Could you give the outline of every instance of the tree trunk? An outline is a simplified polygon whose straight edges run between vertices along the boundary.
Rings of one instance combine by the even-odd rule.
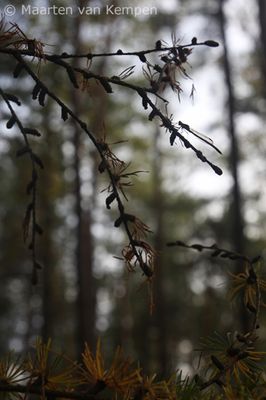
[[[157,354],[157,370],[159,375],[165,375],[167,366],[167,339],[166,337],[167,333],[166,320],[165,297],[164,289],[163,258],[162,256],[166,240],[164,239],[163,224],[163,200],[161,184],[161,173],[162,163],[159,140],[160,138],[160,129],[157,127],[154,140],[154,160],[153,164],[154,190],[154,218],[156,225],[155,238],[154,245],[156,254],[155,265],[154,290],[155,306],[155,314],[154,318],[157,334],[156,352]]]
[[[261,64],[260,62],[262,75],[264,79],[264,88],[263,92],[265,99],[266,97],[266,5],[265,0],[258,0],[259,16],[260,30],[261,52]]]
[[[93,276],[93,240],[91,232],[92,218],[90,208],[86,211],[82,209],[81,179],[80,174],[81,149],[80,130],[76,124],[73,124],[73,137],[72,139],[75,150],[73,165],[75,173],[75,181],[74,192],[76,201],[75,212],[78,219],[76,237],[76,256],[77,278],[78,291],[77,304],[77,349],[79,357],[84,347],[84,342],[88,343],[90,347],[94,347],[95,341],[95,314],[96,292],[95,284]],[[80,36],[82,15],[77,15],[73,27],[73,46],[76,54],[80,53],[82,48]],[[76,90],[72,90],[72,107],[76,115],[81,115],[82,111],[82,93]],[[82,8],[85,4],[84,0],[80,0],[77,5]],[[78,66],[79,60],[73,62],[74,66]]]
[[[228,50],[228,45],[226,35],[226,20],[223,7],[224,3],[224,0],[219,0],[219,10],[218,15],[222,40],[224,48],[223,61],[225,79],[227,91],[227,107],[228,131],[231,144],[229,158],[229,164],[233,179],[232,191],[231,210],[232,220],[231,241],[234,247],[234,250],[240,253],[245,253],[244,221],[243,214],[243,202],[241,194],[239,179],[239,159],[238,142],[235,125],[235,117],[236,113],[235,98],[232,80],[232,75]],[[248,328],[247,314],[243,304],[241,306],[241,315],[240,317],[242,330],[247,332]],[[238,273],[243,269],[241,264],[238,264],[236,269]]]

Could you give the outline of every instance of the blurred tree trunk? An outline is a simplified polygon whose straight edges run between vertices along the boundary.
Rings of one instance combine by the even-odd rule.
[[[96,339],[95,337],[96,311],[96,281],[93,276],[93,260],[94,246],[92,234],[93,213],[96,203],[96,191],[98,176],[98,158],[97,153],[93,149],[90,155],[91,160],[92,176],[91,185],[93,189],[90,200],[90,205],[88,209],[82,209],[81,181],[80,174],[81,151],[80,132],[78,127],[74,125],[73,143],[75,148],[74,165],[76,179],[75,180],[76,214],[78,218],[77,235],[76,259],[78,275],[78,299],[77,303],[78,307],[78,345],[79,355],[85,342],[89,343],[90,347],[94,347]],[[91,83],[94,89],[90,91],[93,96],[93,109],[89,116],[90,123],[90,127],[96,136],[99,132],[103,130],[107,106],[107,99],[106,94],[99,85]],[[73,46],[77,54],[82,52],[82,44],[80,36],[81,32],[81,22],[82,18],[79,14],[76,18],[73,28]],[[84,109],[82,101],[82,94],[75,90],[72,95],[73,110],[79,115],[86,112],[88,117],[89,112]],[[107,60],[104,56],[98,61],[97,70],[100,75],[104,73]],[[111,47],[112,39],[111,28],[105,39],[104,47],[106,52]],[[82,0],[78,0],[78,6],[83,7],[89,3]],[[74,61],[78,66],[78,60]],[[101,110],[100,114],[96,111]]]
[[[80,128],[75,124],[73,124],[73,135],[72,139],[75,151],[73,165],[75,173],[74,193],[76,201],[75,212],[77,217],[76,250],[77,283],[78,287],[77,310],[77,347],[78,355],[80,355],[84,347],[84,342],[88,343],[90,347],[94,347],[95,339],[95,315],[96,293],[93,275],[93,241],[91,232],[92,220],[90,208],[85,210],[82,207],[81,178],[80,174],[81,164],[81,151]],[[82,16],[78,14],[75,19],[72,28],[73,32],[72,39],[73,48],[78,55],[82,50],[81,37],[81,24]],[[83,110],[82,103],[82,93],[77,90],[72,90],[71,95],[72,107],[76,115],[81,115]],[[77,5],[81,7],[85,6],[85,0],[80,0]],[[78,66],[79,60],[74,60],[73,65]]]
[[[241,253],[245,253],[244,219],[243,216],[243,203],[239,180],[239,148],[236,130],[235,118],[236,114],[235,97],[232,78],[232,74],[230,62],[230,57],[228,51],[228,44],[226,34],[226,18],[224,12],[224,0],[219,0],[219,7],[218,16],[222,40],[224,48],[223,59],[223,63],[226,86],[227,94],[227,116],[228,122],[227,126],[231,144],[230,146],[229,163],[233,181],[232,189],[231,212],[232,220],[231,241],[235,251]],[[248,330],[247,314],[243,304],[241,307],[241,313],[240,317],[241,327],[244,331]],[[237,272],[242,271],[242,265],[237,264]]]
[[[56,287],[57,283],[56,280],[56,261],[53,252],[53,242],[51,236],[51,228],[53,224],[53,214],[54,208],[50,201],[52,200],[47,197],[47,194],[42,193],[41,200],[41,209],[47,213],[45,219],[45,225],[44,229],[45,233],[42,239],[42,247],[44,250],[42,253],[42,261],[44,266],[43,281],[43,296],[42,303],[43,315],[42,338],[46,341],[50,338],[54,338],[55,325],[56,321],[56,316],[58,311],[57,307],[57,303],[55,300],[55,293],[60,289]],[[49,182],[46,182],[47,178],[49,179],[51,172],[49,166],[48,169],[42,178],[42,184],[44,188],[49,188]],[[48,138],[51,135],[47,135]]]
[[[59,256],[59,252],[55,242],[54,237],[59,221],[56,212],[55,201],[60,198],[63,192],[64,182],[62,182],[63,178],[58,179],[59,172],[62,167],[60,153],[61,155],[61,137],[55,136],[55,132],[49,127],[49,123],[53,110],[48,104],[43,113],[42,126],[46,126],[46,137],[42,144],[42,150],[40,156],[44,163],[45,167],[45,172],[40,177],[38,200],[40,209],[39,216],[44,232],[39,242],[40,260],[41,258],[44,268],[43,272],[40,276],[42,290],[41,294],[42,298],[42,313],[43,317],[42,336],[45,341],[51,338],[65,341],[68,334],[67,330],[63,328],[62,322],[64,321],[66,314],[66,305],[64,301],[64,278],[58,266]]]
[[[258,0],[258,12],[259,18],[260,30],[261,52],[261,62],[260,64],[262,75],[264,79],[264,88],[263,92],[265,99],[266,97],[266,4],[265,0]]]
[[[154,321],[157,333],[156,337],[157,341],[156,345],[157,369],[159,375],[165,375],[167,371],[166,370],[168,364],[167,349],[167,338],[166,315],[164,285],[163,252],[166,241],[164,237],[163,214],[164,207],[163,202],[163,198],[161,184],[161,178],[162,160],[160,146],[160,130],[157,126],[154,139],[154,150],[153,173],[154,181],[153,179],[154,188],[153,193],[154,203],[153,207],[155,226],[156,224],[155,238],[154,245],[156,254],[155,265],[154,288],[155,310]]]

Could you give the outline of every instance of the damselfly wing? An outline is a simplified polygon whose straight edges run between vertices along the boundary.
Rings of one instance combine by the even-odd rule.
[[[179,124],[181,128],[187,130],[185,131],[189,132],[195,136],[199,139],[203,141],[209,145],[213,148],[219,153],[222,154],[222,152],[214,145],[213,140],[209,137],[191,128],[190,127],[188,124],[183,123],[180,121],[179,120]]]

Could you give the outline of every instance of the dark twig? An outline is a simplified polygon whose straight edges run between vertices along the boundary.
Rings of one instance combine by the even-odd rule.
[[[153,273],[151,269],[146,267],[147,266],[143,260],[141,254],[137,249],[134,239],[130,230],[129,223],[124,207],[123,203],[117,189],[116,180],[114,175],[104,155],[101,143],[99,143],[91,132],[88,128],[86,123],[81,120],[61,99],[48,89],[48,88],[37,76],[23,59],[20,54],[14,52],[13,56],[17,59],[18,63],[22,64],[25,70],[33,79],[40,89],[40,93],[44,93],[54,100],[67,114],[73,118],[73,119],[87,135],[96,148],[101,158],[107,172],[109,176],[118,206],[120,217],[122,221],[131,246],[133,250],[135,256],[144,275],[150,278]]]
[[[153,53],[164,52],[170,52],[177,51],[180,49],[184,49],[192,47],[193,48],[197,46],[219,47],[218,43],[212,40],[207,40],[204,42],[188,43],[188,44],[176,46],[158,46],[154,48],[140,51],[132,51],[126,52],[120,49],[114,52],[104,53],[95,53],[73,54],[69,54],[65,52],[61,54],[53,54],[49,56],[59,59],[81,58],[90,60],[91,59],[99,57],[127,56],[136,56],[140,58],[141,56]],[[35,51],[27,50],[20,50],[20,54],[23,55],[33,56]],[[8,53],[8,52],[12,53],[12,49],[8,48],[0,49],[1,52]],[[48,56],[46,53],[45,58]],[[160,41],[156,42],[159,43]]]
[[[260,255],[252,258],[245,255],[222,248],[219,247],[215,244],[208,246],[200,244],[195,244],[189,245],[180,240],[167,243],[167,246],[172,247],[176,246],[196,250],[200,252],[208,250],[212,252],[211,257],[218,257],[235,261],[240,260],[244,262],[248,266],[246,276],[247,285],[255,285],[255,300],[256,306],[246,305],[246,306],[253,314],[253,319],[250,330],[243,334],[237,334],[235,339],[227,350],[227,353],[230,357],[224,366],[214,355],[211,355],[211,359],[213,363],[218,369],[217,373],[210,379],[200,384],[200,390],[203,390],[214,384],[223,385],[222,379],[223,379],[227,372],[232,370],[237,362],[240,360],[248,357],[250,349],[257,339],[257,331],[259,327],[259,316],[261,305],[261,292],[259,279],[255,271],[254,266],[261,259]]]
[[[41,386],[36,386],[20,385],[16,384],[16,385],[0,383],[0,392],[11,393],[37,394],[41,396],[44,394],[47,399],[51,398],[56,400],[58,398],[72,399],[83,400],[107,400],[107,398],[99,397],[94,394],[83,393],[79,391],[64,391],[45,389]]]
[[[37,129],[25,128],[11,105],[11,98],[15,98],[17,104],[21,105],[14,95],[11,96],[4,92],[2,88],[0,88],[0,94],[5,102],[10,112],[11,117],[7,124],[7,128],[11,129],[14,124],[17,125],[23,137],[26,146],[16,152],[18,157],[28,154],[31,162],[31,180],[27,187],[27,194],[31,194],[31,200],[27,207],[27,208],[23,224],[23,231],[24,241],[27,241],[29,235],[30,225],[31,227],[31,238],[29,248],[32,254],[32,283],[37,284],[38,277],[37,276],[37,271],[42,267],[36,258],[36,233],[41,234],[42,230],[37,222],[36,213],[37,189],[38,175],[37,168],[43,168],[43,164],[37,155],[33,151],[30,145],[27,135],[41,136]]]
[[[256,257],[252,259],[246,256],[233,251],[218,247],[214,242],[214,244],[210,246],[206,246],[201,244],[195,244],[189,245],[182,241],[178,240],[176,240],[178,241],[166,243],[168,247],[172,247],[176,246],[183,247],[196,250],[200,252],[205,251],[203,250],[212,251],[211,257],[215,257],[228,258],[232,260],[239,260],[246,261],[251,264],[255,263],[258,261],[260,257]]]
[[[61,55],[51,55],[43,53],[43,54],[38,55],[39,59],[43,59],[65,68],[69,75],[75,87],[79,87],[75,78],[74,71],[81,74],[85,80],[94,79],[101,83],[101,84],[108,93],[112,93],[112,88],[110,84],[112,84],[128,88],[136,92],[142,99],[143,108],[147,109],[150,105],[151,111],[148,118],[151,120],[156,116],[160,118],[162,124],[170,134],[170,144],[173,145],[177,137],[186,148],[190,148],[202,162],[206,162],[214,171],[218,175],[222,175],[222,170],[206,158],[203,153],[190,143],[191,142],[182,135],[180,127],[186,129],[191,132],[189,125],[181,123],[177,128],[169,118],[162,113],[156,105],[152,102],[148,96],[148,93],[152,94],[159,98],[167,104],[167,100],[163,99],[154,87],[147,88],[128,83],[116,76],[110,77],[102,76],[81,68],[74,68],[62,59],[68,57]],[[144,54],[157,51],[163,52],[168,51],[174,54],[183,49],[197,45],[205,45],[215,47],[218,43],[211,41],[205,41],[207,42],[195,43],[187,45],[167,47],[161,47],[160,49],[146,50],[142,52],[137,52],[121,53],[124,55],[136,55],[140,57],[141,54]],[[6,48],[0,50],[3,53],[11,54],[15,57],[19,55],[32,56],[32,52],[27,50],[21,50]],[[204,140],[204,142],[220,153],[220,150],[210,142]],[[120,55],[120,50],[116,53],[105,53],[111,55]],[[180,64],[183,63],[176,58],[175,62]],[[80,55],[80,57],[87,57],[87,55]],[[101,55],[93,55],[92,53],[91,57]]]

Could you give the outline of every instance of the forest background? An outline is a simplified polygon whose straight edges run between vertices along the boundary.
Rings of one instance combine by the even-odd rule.
[[[179,240],[189,243],[216,244],[239,252],[252,255],[263,254],[265,245],[265,151],[266,8],[264,1],[172,1],[133,2],[158,9],[157,15],[144,16],[116,15],[81,16],[39,15],[23,16],[18,13],[5,19],[18,24],[27,35],[46,43],[46,49],[52,53],[71,53],[130,51],[152,48],[157,40],[179,44],[190,43],[194,36],[199,41],[213,39],[220,43],[220,48],[194,48],[186,69],[189,77],[179,75],[183,92],[179,96],[167,88],[163,94],[169,99],[168,113],[211,138],[222,152],[222,156],[195,139],[195,143],[223,170],[223,176],[216,176],[206,163],[202,163],[179,143],[171,148],[163,129],[154,121],[150,122],[135,94],[121,88],[109,95],[98,85],[92,83],[81,92],[73,90],[66,82],[68,78],[48,64],[40,67],[40,75],[89,125],[98,138],[105,138],[115,153],[122,160],[130,164],[129,169],[145,171],[133,179],[133,185],[125,188],[128,209],[138,215],[151,228],[153,245],[158,255],[153,290],[155,307],[151,316],[149,308],[150,293],[140,273],[130,273],[119,258],[126,239],[122,231],[113,227],[116,211],[107,212],[105,204],[107,180],[98,173],[98,158],[90,143],[74,126],[58,123],[58,111],[51,101],[41,111],[28,97],[29,78],[13,81],[9,73],[12,68],[8,61],[0,66],[0,83],[23,99],[23,119],[44,133],[33,145],[46,166],[39,176],[38,211],[43,234],[38,240],[39,259],[43,266],[37,285],[33,287],[31,281],[31,261],[22,236],[22,223],[27,203],[26,189],[30,169],[15,157],[22,141],[16,130],[6,130],[6,109],[1,103],[0,228],[1,267],[0,280],[0,352],[12,349],[19,353],[31,348],[37,336],[53,339],[55,346],[75,358],[82,351],[85,340],[93,349],[99,335],[108,358],[118,344],[135,359],[139,359],[146,371],[165,375],[179,368],[190,373],[197,369],[198,359],[194,351],[201,338],[215,331],[228,332],[237,323],[240,330],[247,324],[236,303],[227,306],[228,270],[232,272],[238,267],[231,261],[218,260],[186,249],[167,247],[168,242]],[[134,72],[127,80],[147,84],[140,60],[129,56],[124,58],[94,58],[92,69],[103,75],[119,75],[125,68],[135,65]],[[64,6],[81,6],[89,2],[63,2]],[[261,341],[265,340],[266,331],[261,322]],[[19,9],[21,3],[13,1],[12,5]],[[36,2],[36,6],[48,6],[44,2]],[[193,100],[190,95],[193,84],[195,88]],[[1,7],[11,4],[3,1]],[[89,3],[102,6],[101,2]],[[54,1],[59,7],[62,2]]]

